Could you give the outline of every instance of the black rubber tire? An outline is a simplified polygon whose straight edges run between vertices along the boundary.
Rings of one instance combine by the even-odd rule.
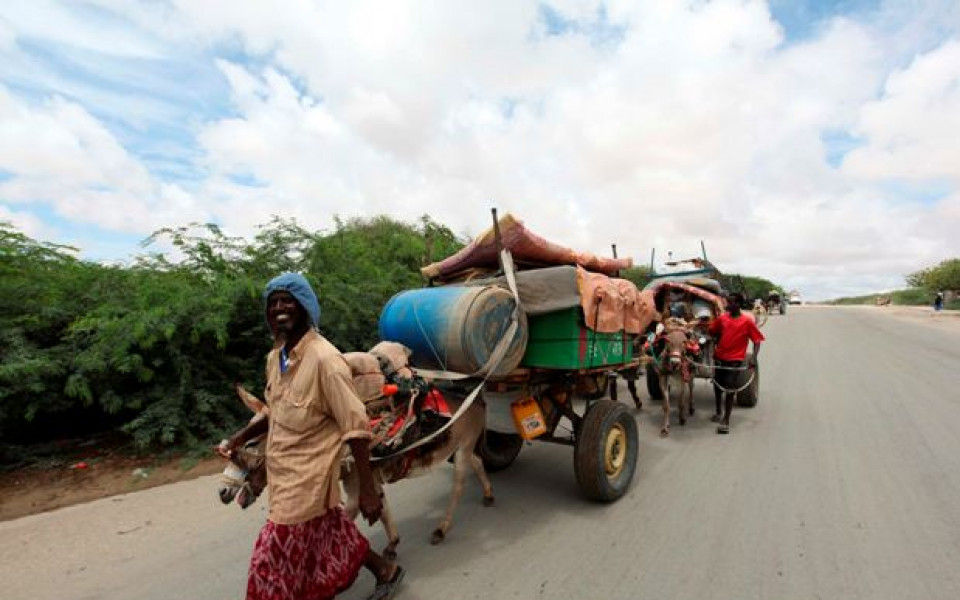
[[[651,364],[646,364],[645,371],[646,387],[651,400],[663,400],[663,392],[660,386],[658,374],[655,367]]]
[[[601,502],[613,502],[626,493],[634,477],[639,450],[638,429],[635,419],[624,405],[608,400],[599,400],[589,408],[580,426],[574,449],[574,467],[576,479],[583,494],[589,499]],[[622,456],[622,462],[614,474],[608,473],[606,463],[607,443],[610,436],[618,440],[614,448],[615,456]]]
[[[487,429],[478,442],[477,451],[483,462],[484,468],[487,472],[494,472],[506,469],[515,461],[523,446],[523,440],[521,435],[498,432]]]
[[[743,408],[752,408],[756,406],[759,400],[759,365],[753,372],[753,379],[749,387],[737,394],[737,406]],[[747,365],[753,360],[753,355],[751,351],[747,356]],[[751,372],[746,370],[748,378]]]

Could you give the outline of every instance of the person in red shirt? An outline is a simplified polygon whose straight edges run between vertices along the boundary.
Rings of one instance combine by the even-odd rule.
[[[719,423],[718,433],[727,434],[736,393],[727,390],[736,390],[743,385],[745,370],[755,368],[760,345],[765,339],[752,318],[742,313],[741,308],[742,298],[741,294],[733,293],[726,298],[726,312],[711,322],[709,330],[717,339],[714,355],[714,362],[716,366],[714,378],[715,406],[716,410],[712,420]],[[744,365],[749,341],[753,341],[753,357],[750,365]],[[721,396],[725,392],[725,410],[721,416]]]

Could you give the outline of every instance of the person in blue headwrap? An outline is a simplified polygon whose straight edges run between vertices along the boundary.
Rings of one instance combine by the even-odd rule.
[[[266,460],[269,503],[268,519],[255,544],[248,577],[247,600],[310,598],[331,598],[352,585],[361,566],[369,568],[378,582],[372,599],[383,600],[393,596],[405,572],[400,566],[375,553],[341,506],[339,482],[340,452],[343,443],[350,445],[360,479],[359,509],[371,525],[381,516],[382,504],[371,474],[368,443],[372,436],[365,407],[353,387],[351,371],[340,352],[317,331],[321,309],[316,294],[305,277],[296,273],[284,273],[269,281],[263,294],[265,315],[276,344],[267,358],[265,395],[270,417],[255,423],[230,440],[227,448],[232,451],[267,429]]]

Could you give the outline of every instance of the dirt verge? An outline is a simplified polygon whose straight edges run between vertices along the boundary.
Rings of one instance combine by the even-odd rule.
[[[131,492],[220,472],[224,466],[224,460],[214,456],[199,458],[168,456],[161,458],[148,458],[112,453],[108,453],[47,466],[35,466],[0,472],[0,522],[119,494]]]

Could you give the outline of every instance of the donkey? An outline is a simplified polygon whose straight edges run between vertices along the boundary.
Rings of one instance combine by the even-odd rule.
[[[222,474],[218,495],[223,503],[227,504],[235,499],[242,509],[246,509],[254,503],[266,487],[267,481],[265,459],[265,450],[266,436],[262,435],[249,441],[241,450],[228,454],[224,451],[227,443],[225,439],[215,450],[229,461]],[[399,543],[399,534],[384,496],[380,521],[384,529],[388,542],[382,553],[391,560],[396,558],[396,548]],[[247,427],[264,418],[269,418],[269,408],[263,401],[243,388],[240,384],[235,384],[235,390],[243,402],[254,414]],[[352,503],[348,498],[347,509],[350,517],[355,520],[359,510],[356,491]],[[341,482],[345,479],[344,465],[349,464],[351,460],[348,448],[344,446],[341,455]],[[378,493],[383,493],[378,484]],[[358,480],[354,488],[359,484]]]
[[[451,459],[454,464],[454,484],[448,508],[438,527],[432,532],[431,543],[435,545],[443,541],[452,525],[453,514],[462,494],[468,466],[474,471],[482,486],[484,507],[494,506],[495,500],[490,482],[477,451],[485,426],[486,412],[482,398],[477,398],[451,426],[448,430],[416,452],[404,452],[382,459],[374,458],[371,466],[377,492],[383,495],[383,485],[427,473],[433,467]],[[226,444],[221,443],[220,454],[232,461],[224,472],[219,493],[222,502],[228,503],[235,497],[243,508],[250,506],[266,486],[266,472],[261,440],[249,443],[243,450],[228,455],[221,450]],[[341,465],[341,481],[344,486],[346,509],[352,519],[358,514],[359,477],[345,448]],[[383,552],[388,557],[395,557],[399,535],[384,495],[382,521],[389,543]],[[268,417],[269,411],[264,402],[237,385],[237,393],[248,407],[255,412],[255,419]],[[455,413],[465,400],[446,397],[447,403]]]
[[[488,507],[494,506],[495,500],[490,482],[478,450],[486,425],[486,410],[482,398],[477,398],[450,427],[446,432],[414,453],[404,452],[380,460],[374,457],[372,464],[374,479],[378,492],[382,491],[382,485],[425,475],[434,467],[450,460],[454,463],[453,486],[446,513],[431,536],[431,544],[436,545],[443,542],[452,525],[453,515],[462,495],[468,469],[472,469],[481,484],[483,496],[483,506]],[[357,509],[359,479],[355,469],[348,469],[343,472],[342,479],[347,499],[347,511],[353,515]],[[448,394],[444,398],[454,414],[467,398]]]
[[[687,416],[693,416],[695,410],[693,403],[693,375],[688,354],[689,344],[696,343],[691,340],[692,334],[683,320],[671,318],[666,323],[660,337],[664,345],[657,368],[660,388],[663,394],[662,406],[663,410],[663,421],[660,433],[660,437],[668,437],[670,430],[670,391],[672,387],[679,391],[678,407],[679,423],[682,427],[686,424]]]

